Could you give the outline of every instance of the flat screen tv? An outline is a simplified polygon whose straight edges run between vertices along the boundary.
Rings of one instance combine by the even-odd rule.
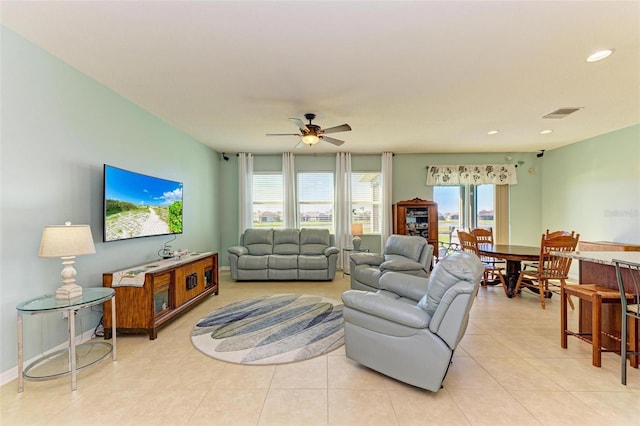
[[[150,176],[122,169],[104,164],[104,241],[107,242],[134,238],[174,234],[181,234],[183,230],[183,183]]]

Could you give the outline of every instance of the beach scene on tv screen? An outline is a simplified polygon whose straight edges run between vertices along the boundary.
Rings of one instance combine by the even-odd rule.
[[[163,235],[182,232],[182,183],[162,179],[135,173],[120,169],[109,167],[105,168],[105,240],[107,241],[157,235]]]

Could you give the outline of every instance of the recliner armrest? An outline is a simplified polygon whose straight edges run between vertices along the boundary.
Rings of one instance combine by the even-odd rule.
[[[348,307],[386,320],[413,328],[422,329],[429,327],[430,317],[428,313],[414,305],[411,305],[379,294],[366,291],[354,290],[349,290],[343,293],[342,298],[344,305]]]
[[[459,282],[445,292],[433,315],[429,328],[434,333],[444,340],[450,348],[454,349],[462,337],[466,328],[466,324],[472,304],[472,300],[475,296],[477,287],[469,282]]]
[[[236,256],[246,255],[249,253],[248,249],[246,247],[242,246],[233,246],[227,249],[228,253],[238,255]]]
[[[367,253],[360,252],[356,253],[352,253],[350,256],[351,261],[356,265],[364,264],[377,266],[384,262],[384,258],[382,255],[374,253]]]
[[[395,271],[399,272],[408,271],[424,271],[424,265],[416,261],[410,260],[403,260],[396,259],[392,260],[386,261],[380,264],[380,271]]]
[[[331,246],[324,249],[323,254],[328,257],[333,254],[339,254],[340,250],[336,247]]]

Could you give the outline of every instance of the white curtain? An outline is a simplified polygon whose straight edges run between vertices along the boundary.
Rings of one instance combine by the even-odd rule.
[[[389,152],[382,153],[381,170],[381,179],[382,189],[381,200],[382,204],[381,209],[381,248],[380,252],[381,254],[384,250],[385,245],[388,238],[392,233],[393,229],[392,222],[392,173],[393,153]]]
[[[282,158],[283,193],[284,215],[284,227],[287,229],[297,229],[297,215],[296,188],[295,166],[294,159],[294,154],[292,153],[284,152]]]
[[[351,192],[351,153],[338,153],[336,159],[336,171],[334,212],[335,218],[335,232],[336,244],[340,249],[352,245],[351,238],[351,219],[352,215]],[[338,257],[338,266],[344,268],[342,256]]]
[[[445,165],[429,166],[427,176],[426,185],[459,185],[470,184],[474,185],[485,184],[493,184],[497,185],[510,184],[517,184],[517,177],[515,165],[507,164],[486,164],[482,165]]]
[[[239,165],[238,169],[239,173],[238,179],[239,185],[239,193],[238,197],[239,203],[238,209],[239,217],[238,229],[239,239],[244,231],[245,230],[252,227],[252,213],[253,193],[252,189],[253,181],[253,154],[249,153],[238,153]]]

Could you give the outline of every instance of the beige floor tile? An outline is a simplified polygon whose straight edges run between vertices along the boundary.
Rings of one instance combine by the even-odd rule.
[[[607,418],[599,415],[599,414],[570,393],[559,391],[512,391],[511,394],[537,418],[544,425],[599,425],[610,424]]]
[[[450,366],[444,381],[443,385],[445,389],[483,389],[489,391],[501,389],[499,384],[485,369],[480,366],[477,361],[472,358],[455,358]]]
[[[327,425],[328,420],[327,403],[327,393],[326,389],[319,390],[301,389],[289,389],[285,390],[275,389],[271,389],[268,393],[258,424],[261,426],[284,426],[288,425],[295,426],[301,425],[310,426],[316,425],[321,426]]]
[[[328,363],[327,356],[322,356],[299,362],[280,365],[275,366],[275,370],[270,389],[327,389],[328,375]]]
[[[523,358],[524,361],[529,363],[558,384],[564,389],[568,391],[587,391],[591,390],[610,391],[624,391],[624,386],[620,384],[619,376],[608,370],[592,366],[590,360],[583,359],[561,358],[542,359],[538,358]]]
[[[267,390],[211,390],[202,401],[186,424],[192,426],[238,426],[257,425],[267,394]]]
[[[456,404],[472,425],[516,425],[520,426],[527,425],[538,425],[540,424],[530,412],[512,396],[507,392],[503,390],[494,390],[490,392],[483,390],[449,389],[448,390]]]
[[[270,385],[275,370],[275,366],[248,366],[226,363],[221,371],[213,378],[212,388],[220,390],[223,389],[268,389]]]
[[[560,386],[551,379],[543,374],[534,367],[518,358],[478,358],[474,358],[487,373],[497,381],[504,389],[511,390],[563,390]]]
[[[475,357],[512,358],[517,357],[517,354],[506,346],[499,342],[495,337],[488,335],[479,335],[481,334],[472,335],[466,334],[459,344],[470,356]]]
[[[328,393],[328,400],[329,426],[336,426],[342,425],[349,426],[359,425],[376,426],[398,425],[395,413],[389,396],[386,391],[369,389],[330,389]]]
[[[607,424],[623,426],[637,426],[640,422],[640,392],[574,392],[571,394],[600,415],[599,416],[607,419]],[[635,407],[635,410],[628,408]]]
[[[421,426],[426,424],[441,425],[466,425],[470,424],[449,393],[445,388],[436,393],[412,387],[408,387],[403,390],[390,390],[389,394],[397,418],[400,425],[407,426]]]
[[[328,357],[328,389],[379,389],[393,386],[392,379],[377,372],[361,365],[345,357]]]

